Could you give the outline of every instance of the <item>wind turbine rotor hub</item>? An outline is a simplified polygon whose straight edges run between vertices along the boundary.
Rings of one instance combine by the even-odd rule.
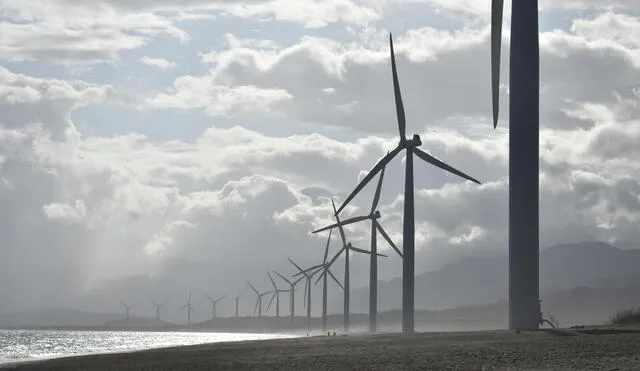
[[[401,139],[401,145],[406,148],[413,147],[418,147],[423,144],[422,143],[420,136],[418,134],[414,134],[412,139],[404,140],[403,142]]]
[[[381,216],[380,212],[377,210],[372,214],[372,218],[375,219],[379,219]]]

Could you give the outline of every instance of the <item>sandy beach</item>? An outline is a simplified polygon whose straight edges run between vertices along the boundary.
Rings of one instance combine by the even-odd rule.
[[[437,333],[356,335],[329,337],[308,337],[292,339],[223,343],[152,350],[138,352],[72,357],[10,366],[8,369],[21,371],[34,370],[391,370],[491,370],[495,369],[524,370],[640,370],[640,332],[600,330],[596,331],[564,330],[521,333],[500,330],[492,331]]]

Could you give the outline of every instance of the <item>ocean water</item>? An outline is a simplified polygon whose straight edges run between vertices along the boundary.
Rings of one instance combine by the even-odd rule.
[[[68,331],[46,330],[0,330],[0,364],[47,359],[78,355],[117,352],[124,352],[164,347],[222,342],[284,338],[296,337],[294,335],[268,334],[218,333],[194,332],[139,332],[117,331]]]

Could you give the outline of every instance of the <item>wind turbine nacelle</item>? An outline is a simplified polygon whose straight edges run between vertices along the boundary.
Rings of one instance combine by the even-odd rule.
[[[380,212],[377,209],[373,214],[373,218],[376,219],[380,218],[381,216]]]
[[[422,145],[421,139],[419,135],[418,134],[414,134],[412,138],[413,139],[409,139],[403,140],[401,138],[400,144],[406,148],[409,147],[418,147]]]

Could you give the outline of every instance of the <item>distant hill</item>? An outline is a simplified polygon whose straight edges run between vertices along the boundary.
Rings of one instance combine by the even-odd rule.
[[[175,327],[177,325],[161,320],[157,320],[153,318],[136,317],[132,317],[128,319],[129,320],[120,318],[115,320],[109,320],[104,323],[104,327],[112,328],[125,329],[159,329],[171,327]]]
[[[176,325],[164,321],[142,317],[132,317],[128,320],[123,319],[121,314],[108,314],[93,313],[76,310],[46,307],[42,307],[10,314],[0,315],[0,327],[23,327],[27,328],[41,327],[45,328],[58,327],[115,328],[123,329],[128,328],[146,329],[155,328],[164,328]]]
[[[68,309],[41,307],[15,313],[0,315],[0,327],[23,327],[27,326],[32,327],[38,326],[45,327],[82,326],[87,327],[102,326],[105,322],[115,320],[123,316],[120,314],[100,314]]]
[[[602,242],[583,242],[579,243],[555,246],[542,250],[540,256],[540,279],[541,295],[546,295],[556,291],[565,290],[580,286],[601,288],[627,286],[635,283],[640,276],[640,250],[622,250]],[[437,310],[472,305],[490,304],[507,297],[508,285],[508,256],[478,257],[466,258],[437,270],[424,273],[416,276],[416,309]],[[401,308],[402,284],[400,277],[389,281],[380,281],[378,286],[379,292],[379,311]],[[368,287],[351,290],[351,309],[353,313],[366,313],[368,309]],[[340,311],[342,306],[342,295],[336,292],[332,297],[330,307],[332,311]]]
[[[579,287],[567,290],[562,290],[542,297],[542,311],[551,313],[560,323],[562,327],[577,325],[605,324],[609,321],[611,316],[618,311],[640,306],[640,283],[632,286],[609,288],[599,288]],[[429,314],[429,318],[439,324],[457,323],[462,324],[476,323],[489,324],[504,327],[508,326],[508,310],[507,301],[503,299],[492,304],[460,307]]]

